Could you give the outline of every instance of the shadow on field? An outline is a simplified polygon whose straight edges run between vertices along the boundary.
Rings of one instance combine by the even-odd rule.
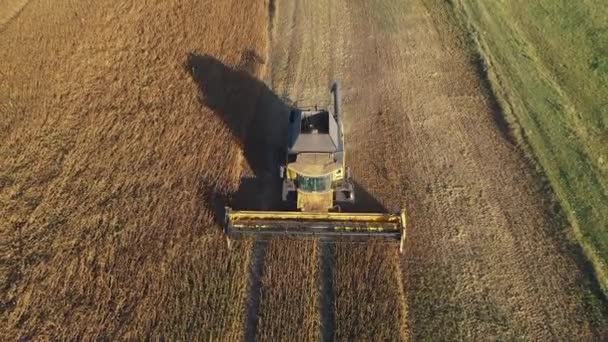
[[[260,210],[273,208],[280,199],[280,191],[270,191],[280,186],[278,174],[280,162],[280,149],[284,144],[289,108],[266,84],[254,76],[265,62],[265,61],[253,51],[249,50],[243,52],[240,63],[234,68],[226,65],[211,55],[188,54],[186,68],[199,87],[199,98],[203,105],[211,109],[225,122],[242,146],[244,155],[254,175],[244,181],[239,191],[234,196],[234,207]]]
[[[355,189],[355,203],[351,204],[346,204],[341,206],[343,211],[354,212],[376,212],[380,213],[387,212],[387,208],[382,204],[371,194],[359,183],[355,180],[353,180],[354,185]]]

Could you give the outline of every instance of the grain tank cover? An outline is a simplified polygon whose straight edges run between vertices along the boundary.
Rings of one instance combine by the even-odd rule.
[[[315,111],[302,111],[295,109],[290,113],[289,136],[289,154],[310,153],[335,153],[341,151],[341,145],[339,141],[339,131],[338,124],[335,118],[327,110]]]

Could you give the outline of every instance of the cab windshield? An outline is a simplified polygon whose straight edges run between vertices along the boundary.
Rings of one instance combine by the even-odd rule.
[[[321,192],[329,190],[331,185],[330,174],[320,177],[310,177],[299,175],[297,176],[298,184],[299,189],[303,191],[310,192]]]

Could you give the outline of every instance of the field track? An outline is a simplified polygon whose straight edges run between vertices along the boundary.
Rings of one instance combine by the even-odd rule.
[[[93,2],[32,0],[22,8],[9,1],[0,18],[0,338],[96,339],[265,340],[601,340],[607,336],[606,314],[590,306],[590,278],[554,216],[542,184],[508,134],[492,96],[438,0],[315,0],[192,2]],[[222,205],[264,210],[280,205],[274,152],[280,142],[286,105],[329,105],[329,84],[337,79],[342,85],[347,157],[357,185],[358,210],[395,212],[406,206],[411,217],[405,256],[388,245],[325,245],[312,241],[238,242],[229,253],[217,223]]]

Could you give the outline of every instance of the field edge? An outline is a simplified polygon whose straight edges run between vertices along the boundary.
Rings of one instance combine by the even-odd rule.
[[[435,0],[423,0],[424,4],[433,16],[440,15],[452,22],[457,35],[461,40],[457,43],[469,56],[471,60],[476,66],[478,75],[484,84],[491,101],[498,105],[499,113],[503,117],[496,117],[497,125],[500,129],[504,125],[506,129],[503,133],[521,153],[530,167],[544,192],[545,197],[549,200],[554,222],[559,226],[560,233],[567,235],[569,242],[577,247],[574,251],[581,266],[591,271],[593,280],[598,282],[591,287],[598,287],[604,299],[608,299],[608,266],[593,246],[583,234],[577,218],[568,210],[571,206],[560,190],[559,184],[555,184],[551,180],[542,164],[525,131],[525,127],[515,113],[516,109],[509,99],[505,86],[498,75],[492,54],[484,43],[480,28],[474,24],[460,4],[456,5],[454,0],[450,0],[437,5]],[[437,14],[441,10],[444,14]],[[574,241],[569,238],[573,235]],[[443,7],[439,11],[437,7]]]

